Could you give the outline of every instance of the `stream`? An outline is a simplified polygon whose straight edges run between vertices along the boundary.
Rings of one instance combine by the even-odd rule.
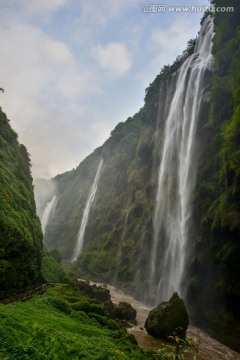
[[[136,309],[137,313],[137,325],[130,328],[128,330],[129,333],[134,335],[137,341],[139,346],[146,350],[157,349],[164,346],[169,345],[165,342],[159,339],[153,337],[148,334],[144,328],[144,324],[148,314],[151,309],[146,306],[127,294],[111,285],[106,285],[110,291],[111,297],[112,302],[116,304],[120,302],[125,302],[129,303]],[[193,356],[196,355],[197,360],[240,360],[240,354],[232,350],[226,346],[213,339],[206,333],[200,329],[189,325],[187,333],[187,337],[194,339],[198,346],[197,351],[196,349],[192,350],[187,354],[186,359],[193,359]],[[97,284],[102,286],[104,284]]]

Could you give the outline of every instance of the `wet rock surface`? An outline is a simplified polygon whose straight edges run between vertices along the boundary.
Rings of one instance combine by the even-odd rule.
[[[183,300],[179,297],[177,293],[173,293],[173,294],[169,301],[162,303],[152,310],[149,313],[145,323],[145,328],[149,334],[161,339],[169,340],[169,336],[175,335],[185,339],[186,335],[186,331],[189,324],[189,320],[187,311]]]
[[[131,328],[128,329],[128,332],[133,335],[136,339],[139,346],[146,350],[155,350],[165,346],[168,344],[165,341],[154,337],[148,334],[144,328],[144,324],[147,317],[151,309],[142,303],[118,289],[113,286],[108,285],[108,289],[110,290],[111,298],[112,302],[116,304],[122,301],[130,303],[137,311],[137,317],[136,315],[137,324]],[[191,338],[196,342],[198,346],[197,350],[193,349],[186,355],[186,360],[192,360],[194,355],[196,355],[197,360],[240,360],[240,354],[232,350],[226,346],[220,343],[216,340],[212,338],[205,332],[198,328],[194,327],[190,325],[187,331],[187,337]]]

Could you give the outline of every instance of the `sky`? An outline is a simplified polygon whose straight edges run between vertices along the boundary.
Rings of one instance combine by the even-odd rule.
[[[144,104],[145,89],[159,73],[164,65],[171,64],[186,47],[188,40],[196,37],[200,28],[200,20],[203,15],[202,7],[209,5],[208,0],[166,0],[162,1],[116,0],[0,0],[0,87],[5,89],[4,94],[0,93],[0,105],[10,120],[10,124],[18,134],[20,142],[26,146],[31,158],[33,178],[49,178],[74,168],[97,147],[103,144],[117,124],[135,114]],[[171,11],[169,7],[190,6],[190,11]],[[165,7],[163,12],[162,3]]]

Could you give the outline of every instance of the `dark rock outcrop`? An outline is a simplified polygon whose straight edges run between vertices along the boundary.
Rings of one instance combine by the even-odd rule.
[[[125,302],[121,302],[117,305],[113,304],[112,301],[106,301],[104,305],[106,314],[110,317],[114,319],[129,321],[132,323],[135,323],[136,321],[136,311],[130,304]]]
[[[87,282],[78,280],[80,281],[75,282],[75,284],[74,285],[77,290],[81,291],[91,298],[93,298],[102,303],[111,299],[110,293],[109,289],[104,288],[95,284],[91,285]]]
[[[121,320],[122,319],[124,319],[128,321],[135,322],[136,318],[136,314],[137,314],[135,309],[128,303],[124,302],[120,302],[117,308],[116,317]]]
[[[174,293],[168,302],[164,302],[159,305],[155,309],[151,310],[146,320],[145,325],[146,330],[149,334],[161,339],[169,340],[168,336],[177,335],[179,336],[184,339],[189,322],[188,314],[183,300],[179,297],[177,293]]]

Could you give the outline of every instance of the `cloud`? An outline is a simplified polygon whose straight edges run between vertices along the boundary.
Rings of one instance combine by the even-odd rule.
[[[98,37],[104,35],[104,31],[109,31],[108,25],[111,25],[111,31],[114,27],[114,22],[117,22],[122,16],[130,14],[131,10],[135,7],[140,8],[138,4],[138,0],[122,0],[118,1],[114,0],[107,0],[101,1],[97,0],[81,1],[79,0],[76,7],[74,16],[73,16],[71,25],[72,31],[72,41],[78,44],[88,44],[92,42],[94,37]],[[126,22],[124,28],[128,27],[128,22]]]
[[[123,11],[133,6],[137,6],[138,0],[123,0],[119,1],[113,0],[106,0],[99,2],[99,0],[93,0],[89,1],[82,1],[82,18],[85,18],[88,22],[91,27],[91,24],[103,25],[117,17],[120,17]],[[91,21],[88,20],[91,19]]]
[[[104,46],[99,44],[94,47],[93,52],[96,59],[102,67],[109,70],[115,74],[115,75],[120,77],[130,70],[132,63],[132,58],[125,44],[120,42],[116,42],[114,43],[110,43]]]
[[[7,6],[11,6],[16,7],[16,6],[23,7],[23,10],[27,11],[29,13],[34,14],[32,13],[46,12],[50,12],[55,11],[67,3],[68,0],[40,0],[42,1],[36,0],[11,0]]]
[[[73,52],[71,44],[47,33],[24,16],[16,17],[11,10],[9,15],[0,25],[0,64],[0,71],[1,85],[6,91],[0,99],[0,105],[7,115],[19,136],[19,141],[25,145],[30,153],[33,165],[32,170],[34,177],[49,177],[77,166],[80,161],[98,146],[100,146],[109,135],[113,126],[111,122],[114,116],[108,111],[103,112],[99,106],[97,95],[104,96],[102,85],[103,80],[100,72],[96,73],[96,63],[93,59],[90,45],[86,52]],[[112,66],[112,71],[119,76],[129,69],[130,63],[130,56],[125,45],[116,43],[105,49],[105,57],[101,59],[106,66],[108,52],[115,53],[122,62],[116,66]],[[60,4],[60,1],[51,1],[51,8]],[[92,62],[87,61],[91,58]]]
[[[30,25],[16,24],[7,28],[0,28],[1,34],[0,42],[1,46],[1,67],[4,67],[4,72],[2,68],[1,80],[5,85],[9,92],[15,93],[18,92],[18,96],[26,98],[27,93],[29,96],[28,101],[34,97],[38,97],[47,92],[48,85],[53,89],[63,95],[66,93],[64,85],[64,79],[67,83],[69,76],[78,77],[76,61],[73,55],[64,43],[52,39],[38,29]],[[63,82],[63,86],[59,85]]]
[[[155,57],[155,61],[162,66],[173,62],[176,57],[181,54],[186,47],[187,41],[191,38],[193,33],[197,34],[199,29],[199,25],[189,21],[188,22],[187,18],[182,16],[182,17],[177,19],[170,27],[159,27],[152,32],[150,39],[153,48],[159,55]]]
[[[49,177],[58,172],[73,167],[74,156],[85,152],[75,134],[79,134],[78,129],[74,133],[68,130],[74,127],[76,119],[86,118],[86,114],[81,108],[81,103],[97,89],[93,86],[94,80],[94,74],[75,58],[74,54],[70,50],[65,43],[55,40],[34,26],[24,23],[10,23],[8,27],[0,27],[0,45],[1,51],[0,58],[1,64],[0,71],[1,85],[5,90],[0,105],[10,119],[13,127],[19,135],[20,142],[26,145],[33,161],[33,175]],[[75,154],[70,151],[72,147],[76,149]]]

